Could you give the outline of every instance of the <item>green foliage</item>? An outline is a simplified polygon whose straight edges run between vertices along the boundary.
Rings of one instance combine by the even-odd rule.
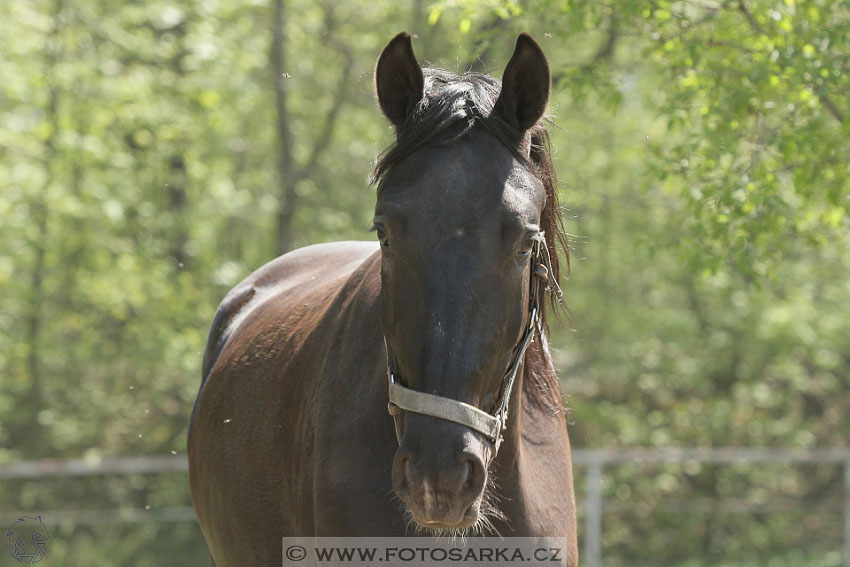
[[[457,71],[484,70],[499,76],[519,30],[531,31],[549,55],[555,82],[551,108],[553,143],[572,240],[572,280],[567,288],[571,327],[554,329],[553,344],[569,402],[572,440],[576,446],[847,446],[850,409],[850,252],[848,246],[850,195],[850,6],[845,2],[696,1],[692,2],[454,0],[450,2],[285,2],[282,77],[275,77],[270,62],[274,2],[256,0],[116,2],[100,0],[11,0],[0,4],[0,445],[0,463],[26,458],[182,452],[207,332],[216,304],[231,286],[280,251],[280,207],[292,182],[290,247],[334,239],[366,239],[373,199],[367,180],[372,160],[393,134],[373,102],[372,65],[383,43],[404,27],[415,34],[417,53],[427,62]],[[603,488],[611,507],[605,514],[604,557],[611,564],[716,564],[837,565],[839,469],[688,467],[684,470],[628,466],[611,471]],[[73,564],[105,556],[104,564],[207,564],[197,530],[191,523],[89,526],[68,521],[59,526],[54,549]],[[13,482],[0,488],[0,509],[23,511],[187,506],[185,478],[151,477]],[[281,170],[281,127],[293,138],[288,170]],[[281,90],[287,93],[284,121],[275,107]],[[172,550],[162,557],[144,554],[153,547]]]
[[[678,250],[693,269],[715,271],[727,265],[738,271],[757,277],[770,276],[796,238],[823,246],[845,240],[850,220],[850,65],[850,10],[845,2],[708,1],[704,2],[590,2],[569,0],[563,3],[543,2],[526,5],[516,23],[541,32],[546,49],[559,55],[552,60],[568,62],[555,68],[556,83],[578,103],[593,97],[614,109],[630,96],[634,76],[652,77],[655,82],[648,106],[667,127],[649,140],[637,174],[645,185],[661,185],[686,206],[687,219],[676,219],[677,230],[686,232]],[[483,22],[492,13],[504,18],[520,12],[514,2],[437,2],[433,14],[455,5],[462,26],[472,12]]]

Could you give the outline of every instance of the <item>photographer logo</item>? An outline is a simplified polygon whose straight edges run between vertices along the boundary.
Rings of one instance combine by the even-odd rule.
[[[43,559],[46,551],[46,543],[50,536],[48,531],[41,519],[41,516],[23,516],[10,526],[6,533],[9,551],[16,560],[23,564],[35,564]]]

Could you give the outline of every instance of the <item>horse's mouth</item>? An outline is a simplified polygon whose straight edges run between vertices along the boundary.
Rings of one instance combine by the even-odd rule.
[[[469,529],[478,523],[480,514],[478,502],[474,502],[467,509],[456,521],[448,518],[432,519],[434,518],[420,518],[414,511],[410,510],[411,517],[416,524],[422,529],[440,532],[446,531],[459,532]]]

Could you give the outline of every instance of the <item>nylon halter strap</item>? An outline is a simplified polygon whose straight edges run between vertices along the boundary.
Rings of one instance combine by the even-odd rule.
[[[502,434],[506,427],[511,394],[515,380],[523,363],[526,352],[540,326],[540,308],[543,292],[548,284],[561,300],[562,296],[561,288],[549,275],[553,273],[549,251],[543,233],[536,234],[532,252],[532,273],[530,289],[528,323],[514,350],[515,354],[502,380],[500,396],[492,415],[474,406],[454,399],[412,390],[400,384],[396,377],[388,344],[386,345],[389,388],[388,410],[394,421],[397,440],[401,445],[403,430],[401,414],[405,411],[426,415],[458,423],[482,434],[494,444],[493,459],[497,454],[503,439]]]

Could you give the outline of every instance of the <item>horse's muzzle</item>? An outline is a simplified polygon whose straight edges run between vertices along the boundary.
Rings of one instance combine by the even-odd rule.
[[[487,477],[485,444],[466,427],[427,416],[410,416],[401,445],[395,455],[392,473],[393,487],[396,494],[407,507],[416,523],[427,529],[466,529],[477,522]]]

